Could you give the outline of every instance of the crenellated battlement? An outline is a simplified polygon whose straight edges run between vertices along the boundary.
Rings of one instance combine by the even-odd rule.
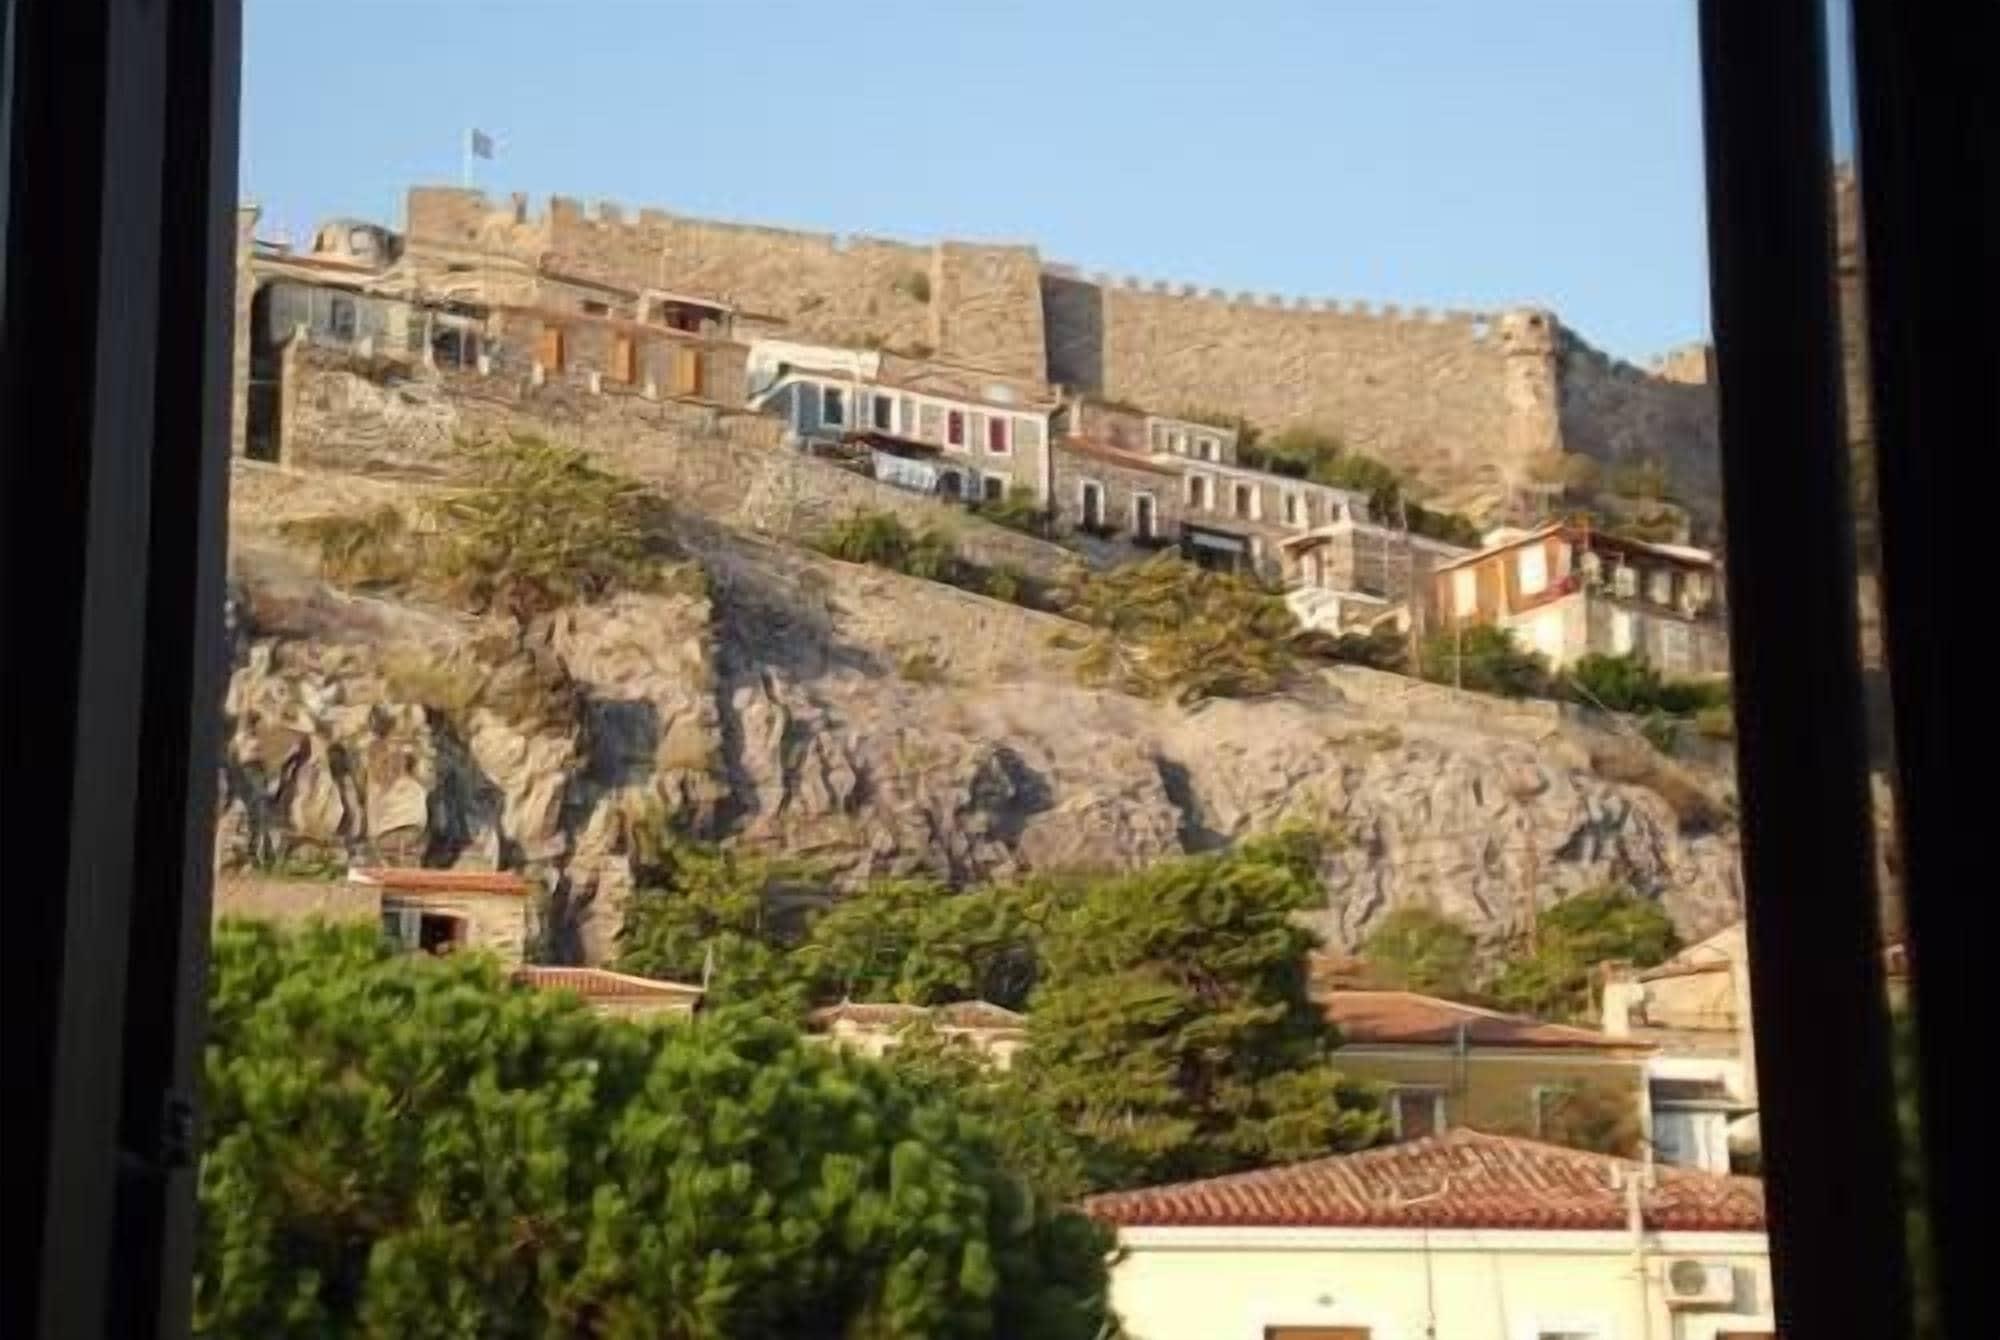
[[[1454,308],[1409,307],[1360,299],[1327,298],[1248,291],[1232,291],[1191,283],[1101,272],[1085,273],[1079,267],[1061,263],[1045,263],[1042,273],[1050,279],[1090,285],[1111,294],[1212,304],[1227,308],[1286,312],[1425,326],[1463,326],[1483,340],[1500,313]]]

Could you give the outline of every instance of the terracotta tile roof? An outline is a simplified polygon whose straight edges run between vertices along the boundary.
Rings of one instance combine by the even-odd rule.
[[[358,868],[349,871],[348,882],[376,886],[392,892],[429,893],[479,893],[525,895],[531,891],[530,882],[517,873],[504,871],[457,870],[419,868]]]
[[[1365,1045],[1453,1045],[1462,1027],[1467,1043],[1475,1046],[1623,1050],[1647,1050],[1647,1044],[1608,1036],[1593,1030],[1504,1014],[1439,998],[1404,991],[1332,990],[1319,996],[1325,1015],[1340,1028],[1346,1043]]]
[[[939,1026],[960,1028],[1015,1029],[1026,1028],[1026,1016],[987,1001],[978,1000],[959,1002],[933,1007],[891,1002],[844,1002],[814,1010],[808,1018],[816,1027],[838,1022],[848,1022],[866,1026],[891,1026],[911,1023],[927,1018]]]
[[[1231,1176],[1094,1196],[1083,1203],[1090,1215],[1114,1226],[1263,1227],[1406,1227],[1562,1230],[1620,1229],[1626,1226],[1625,1193],[1613,1183],[1614,1172],[1628,1178],[1642,1172],[1637,1161],[1461,1129],[1425,1139]],[[1765,1227],[1762,1183],[1755,1179],[1656,1165],[1653,1186],[1642,1197],[1642,1211],[1647,1228],[1665,1231],[1760,1231]]]
[[[697,985],[640,977],[599,968],[528,965],[517,969],[513,975],[515,981],[537,989],[568,991],[589,1000],[682,999],[703,994],[703,989]]]

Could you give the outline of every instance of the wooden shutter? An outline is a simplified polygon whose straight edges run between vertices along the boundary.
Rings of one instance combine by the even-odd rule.
[[[681,396],[697,396],[702,394],[703,384],[700,350],[694,348],[677,347],[672,350],[672,393]]]
[[[635,341],[631,335],[619,334],[614,336],[611,375],[614,380],[630,384],[637,381],[637,365]]]
[[[565,346],[563,333],[560,327],[544,324],[540,333],[537,354],[538,360],[549,373],[563,370]]]

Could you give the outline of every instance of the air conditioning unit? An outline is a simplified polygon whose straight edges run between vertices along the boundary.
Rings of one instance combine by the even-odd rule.
[[[1690,1258],[1672,1258],[1665,1263],[1664,1277],[1666,1301],[1670,1307],[1682,1308],[1724,1306],[1733,1302],[1735,1293],[1733,1270],[1727,1263]]]

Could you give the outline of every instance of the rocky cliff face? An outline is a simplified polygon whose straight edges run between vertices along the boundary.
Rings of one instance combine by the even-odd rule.
[[[232,588],[237,647],[218,859],[227,864],[279,862],[302,855],[529,868],[552,884],[542,952],[591,960],[609,954],[630,880],[629,839],[635,821],[663,816],[705,835],[817,860],[844,882],[924,869],[966,882],[1058,868],[1131,868],[1171,853],[1222,845],[1291,817],[1333,822],[1350,840],[1327,862],[1324,930],[1349,944],[1390,906],[1424,899],[1492,934],[1511,926],[1528,906],[1615,877],[1660,897],[1687,934],[1702,934],[1739,914],[1735,836],[1703,806],[1689,811],[1686,775],[1670,787],[1614,759],[1631,746],[1563,718],[1549,704],[1509,705],[1364,671],[1333,670],[1292,697],[1182,709],[1079,686],[1053,635],[1061,621],[925,582],[832,562],[716,530],[695,539],[707,587],[563,610],[524,629],[329,590],[282,550],[239,544]],[[1721,777],[1692,779],[1719,794]]]

